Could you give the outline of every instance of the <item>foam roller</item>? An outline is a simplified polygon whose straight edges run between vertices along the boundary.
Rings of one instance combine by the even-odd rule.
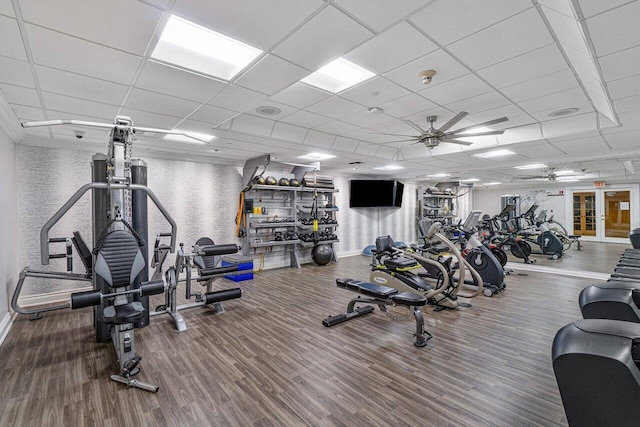
[[[206,246],[202,248],[203,255],[208,256],[222,255],[229,254],[233,254],[237,253],[240,249],[238,245],[234,244],[221,244],[219,245],[212,245]]]
[[[240,288],[234,288],[232,289],[225,290],[214,292],[204,294],[204,300],[205,304],[209,304],[228,300],[242,297],[242,292]]]
[[[140,287],[141,292],[141,296],[145,296],[159,294],[163,293],[165,289],[163,280],[159,280],[157,281],[151,282],[144,284]]]
[[[70,303],[72,309],[77,309],[86,307],[93,306],[100,304],[102,299],[102,293],[98,290],[90,290],[92,291],[87,291],[75,293],[71,294],[71,305]]]

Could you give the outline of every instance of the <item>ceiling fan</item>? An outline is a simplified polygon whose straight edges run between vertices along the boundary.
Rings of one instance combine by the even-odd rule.
[[[555,168],[551,167],[553,168],[549,168],[549,172],[546,174],[536,175],[516,176],[515,179],[528,180],[541,180],[556,181],[558,177],[572,177],[581,176],[585,174],[586,169],[582,169],[580,173],[558,173],[554,172]]]
[[[492,125],[503,122],[508,121],[508,117],[503,117],[485,122],[450,131],[448,130],[469,114],[463,111],[457,114],[438,129],[435,129],[434,124],[437,120],[437,116],[428,116],[427,119],[430,127],[426,130],[412,121],[407,119],[403,119],[404,122],[419,132],[421,132],[417,135],[405,135],[382,133],[379,134],[408,138],[402,140],[392,141],[389,143],[398,142],[411,141],[424,144],[427,148],[431,149],[438,146],[442,142],[451,143],[468,146],[474,143],[456,139],[463,137],[470,137],[496,135],[504,134],[504,130],[475,132],[470,132],[472,129]]]

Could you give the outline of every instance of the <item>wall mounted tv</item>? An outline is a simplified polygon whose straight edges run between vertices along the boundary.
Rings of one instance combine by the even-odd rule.
[[[401,207],[402,203],[404,184],[396,180],[350,180],[350,208],[373,207]]]

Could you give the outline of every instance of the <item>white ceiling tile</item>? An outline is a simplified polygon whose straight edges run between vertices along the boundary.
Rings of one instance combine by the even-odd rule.
[[[465,111],[471,113],[475,113],[500,107],[506,106],[512,103],[502,95],[496,92],[490,92],[445,105],[447,108],[453,111]]]
[[[239,114],[234,111],[206,104],[198,108],[199,109],[188,117],[191,119],[196,120],[207,123],[212,127],[216,127]]]
[[[614,101],[616,112],[621,113],[625,113],[640,110],[640,95],[634,95],[636,96],[631,96],[623,98],[617,99],[619,100]]]
[[[47,92],[42,92],[42,96],[44,105],[47,110],[53,110],[65,112],[73,114],[82,114],[111,121],[117,114],[119,106],[100,103],[87,100],[60,95]],[[67,117],[70,119],[73,117]]]
[[[586,20],[587,26],[596,51],[597,56],[601,56],[636,46],[640,43],[640,29],[637,22],[640,18],[640,2],[635,1],[628,4]]]
[[[624,78],[638,74],[638,70],[640,69],[640,46],[598,58],[599,60],[605,80],[609,81]]]
[[[321,132],[311,129],[307,134],[303,144],[324,148],[331,148],[336,136],[332,134]]]
[[[18,118],[22,120],[33,121],[39,121],[46,120],[42,109],[38,108],[14,104],[10,104],[15,113]]]
[[[146,127],[169,129],[173,129],[180,120],[181,119],[175,117],[127,108],[121,110],[120,114],[131,118],[136,125]]]
[[[15,14],[11,0],[0,0],[0,14],[3,14],[11,17],[15,17]]]
[[[59,33],[31,25],[25,24],[26,30],[35,63],[115,82],[127,84],[131,83],[141,61],[139,57]]]
[[[262,116],[271,120],[278,120],[291,114],[298,110],[298,109],[290,106],[267,100],[266,100],[255,108],[246,111],[251,114],[259,116]],[[265,107],[268,108],[277,109],[281,112],[274,114],[265,114],[258,110]],[[270,111],[276,112],[272,110]]]
[[[390,2],[387,0],[336,0],[335,3],[377,31],[381,31],[429,2],[428,0],[405,0],[401,2]]]
[[[4,84],[0,84],[0,90],[3,94],[8,102],[13,104],[17,104],[34,107],[38,108],[41,107],[37,92],[35,89],[26,88],[19,86]]]
[[[536,123],[537,124],[533,124],[507,129],[505,130],[504,134],[497,136],[497,139],[500,144],[509,144],[538,139],[542,138],[542,135],[540,125]]]
[[[128,86],[76,74],[47,67],[36,65],[35,68],[41,89],[45,91],[108,104],[119,105],[123,102],[128,90]]]
[[[579,76],[582,75],[587,75],[595,79],[600,79],[600,75],[590,54],[573,48],[569,46],[562,45],[569,62]]]
[[[551,9],[568,17],[575,18],[575,13],[570,1],[564,0],[538,0],[538,4],[539,3],[547,8]]]
[[[312,71],[331,61],[336,59],[373,35],[370,31],[334,7],[329,5],[276,48],[274,53]]]
[[[332,146],[333,149],[345,152],[354,152],[360,143],[358,140],[341,136],[337,136]]]
[[[267,96],[261,93],[232,84],[231,84],[221,92],[212,100],[207,104],[239,112],[243,112],[249,108],[259,105],[262,101],[266,100]]]
[[[269,49],[315,11],[325,3],[320,0],[309,0],[305,1],[293,0],[277,0],[266,2],[262,0],[245,0],[241,2],[224,2],[205,0],[177,0],[172,12],[180,16],[199,23],[204,26],[265,50]]]
[[[412,26],[405,22],[401,22],[382,33],[370,39],[343,57],[348,60],[377,74],[381,74],[433,51],[437,50],[439,47]],[[397,48],[400,46],[404,48]]]
[[[373,144],[372,144],[365,142],[360,142],[356,149],[355,148],[355,153],[364,155],[373,156],[374,156],[380,147],[380,146]]]
[[[73,36],[138,55],[144,54],[162,14],[160,10],[140,2],[133,2],[129,0],[112,0],[107,2],[78,0],[59,0],[55,2],[44,2],[37,0],[20,0],[20,5],[23,17],[26,22],[32,23]],[[76,16],[82,18],[70,19],[70,10]]]
[[[332,120],[331,118],[313,113],[304,110],[300,110],[280,120],[281,121],[292,124],[309,128],[315,127],[322,124],[326,123]]]
[[[556,44],[552,44],[511,59],[479,71],[478,74],[489,83],[498,88],[502,88],[526,81],[558,71],[568,69],[568,65]]]
[[[275,122],[274,121],[246,114],[241,114],[233,119],[232,126],[232,130],[260,136],[269,137],[273,128]]]
[[[331,96],[331,94],[300,82],[298,82],[270,97],[269,99],[280,103],[303,109],[307,107]]]
[[[627,78],[609,82],[607,85],[612,98],[622,98],[627,96],[631,96],[640,94],[640,74],[635,75]]]
[[[583,90],[579,87],[547,95],[521,102],[519,104],[524,110],[530,113],[568,107],[576,104],[583,103],[588,101]]]
[[[214,96],[229,84],[211,78],[170,66],[147,60],[141,73],[136,82],[135,87],[169,95],[194,101],[203,102]]]
[[[435,86],[427,86],[427,88],[419,92],[420,95],[437,104],[442,105],[469,98],[491,91],[491,87],[476,76],[471,74],[466,75]]]
[[[547,121],[542,124],[544,137],[546,138],[574,133],[581,130],[588,130],[596,128],[596,113],[588,113],[586,114],[571,116],[565,118]]]
[[[361,127],[366,127],[385,122],[393,119],[394,118],[384,113],[380,114],[370,114],[368,111],[364,110],[354,114],[343,117],[341,120]]]
[[[27,61],[27,58],[19,28],[16,19],[11,18],[0,15],[0,27],[2,30],[2,37],[0,37],[0,55]]]
[[[368,107],[378,106],[391,100],[408,95],[409,91],[381,77],[376,77],[365,82],[355,87],[340,93],[340,96]]]
[[[573,16],[570,17],[544,7],[542,9],[558,40],[564,45],[570,46],[575,49],[584,52],[585,54],[589,52],[582,29],[580,25]]]
[[[305,110],[332,118],[337,119],[364,109],[365,108],[361,105],[338,96],[333,96],[309,107]]]
[[[380,105],[379,107],[386,113],[394,117],[401,118],[419,112],[428,110],[437,107],[437,105],[417,94],[411,94]]]
[[[608,0],[604,1],[600,0],[579,0],[579,5],[582,12],[584,16],[588,18],[614,8],[616,8],[624,4],[629,2],[629,0]]]
[[[448,46],[449,50],[463,62],[477,70],[534,50],[554,42],[537,10],[533,8],[521,13],[494,26],[490,27],[464,39]]]
[[[177,98],[162,94],[145,90],[133,88],[126,103],[126,107],[151,112],[179,117],[184,117],[188,115],[201,105],[195,102]]]
[[[276,122],[271,135],[271,138],[279,139],[289,141],[298,142],[302,142],[304,139],[308,130],[307,128],[293,125],[286,123],[280,122]]]
[[[389,160],[395,160],[397,157],[398,153],[398,149],[393,148],[385,146],[380,146],[375,155],[377,157]]]
[[[434,86],[451,80],[469,73],[469,70],[448,54],[443,50],[439,50],[422,57],[410,63],[384,74],[384,77],[412,91],[419,91],[426,88],[418,74],[424,70],[434,69],[437,73],[433,78],[430,85]]]
[[[579,86],[579,84],[573,73],[569,68],[564,70],[549,74],[517,84],[502,88],[501,92],[514,102],[518,102],[570,89]]]
[[[314,128],[314,129],[319,131],[331,133],[337,135],[345,134],[354,131],[358,129],[358,127],[338,120],[336,120],[320,125]]]
[[[188,119],[181,121],[177,128],[184,131],[207,134],[218,136],[216,130],[211,128],[213,127],[208,123],[201,121]]]
[[[308,71],[291,63],[273,55],[268,55],[240,77],[235,83],[240,86],[254,90],[268,95],[272,95],[298,81],[310,73]]]
[[[566,104],[562,106],[551,107],[547,109],[532,113],[530,115],[540,122],[552,121],[556,118],[548,116],[553,112],[559,109],[564,108],[577,108],[580,110],[576,112],[562,117],[567,117],[583,115],[594,111],[592,104],[588,101],[584,101],[582,102],[574,102],[570,104]],[[562,102],[561,100],[557,102]]]
[[[421,11],[410,17],[409,19],[444,46],[499,22],[532,6],[531,2],[526,0],[492,0],[480,2],[476,0],[448,0],[433,3]]]

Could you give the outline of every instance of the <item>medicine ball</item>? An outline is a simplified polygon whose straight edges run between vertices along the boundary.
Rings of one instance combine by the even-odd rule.
[[[332,260],[333,254],[332,248],[326,244],[320,244],[315,246],[312,250],[311,256],[313,261],[318,265],[327,265]]]
[[[268,176],[267,178],[266,176],[265,183],[267,185],[276,185],[277,183],[277,182],[276,178],[272,176]]]
[[[300,181],[294,178],[295,179],[291,179],[289,183],[290,186],[294,186],[296,187],[300,186]]]
[[[290,181],[286,178],[285,179],[284,177],[279,180],[278,185],[283,186],[288,186],[290,185]]]
[[[254,177],[253,182],[255,184],[264,185],[266,180],[265,179],[262,175],[260,175]]]

